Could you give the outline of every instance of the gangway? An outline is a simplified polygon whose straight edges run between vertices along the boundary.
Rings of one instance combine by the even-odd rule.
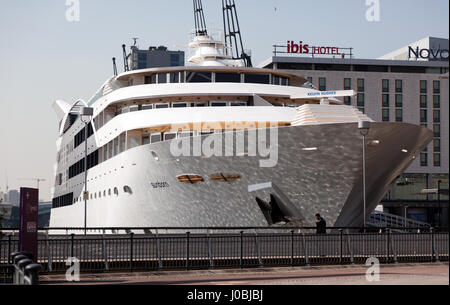
[[[412,219],[399,216],[379,211],[374,211],[370,216],[366,224],[367,226],[376,227],[401,227],[422,228],[430,228],[431,226],[430,224]]]

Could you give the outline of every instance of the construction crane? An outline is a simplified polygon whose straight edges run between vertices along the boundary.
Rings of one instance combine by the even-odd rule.
[[[251,56],[245,52],[237,14],[235,2],[234,0],[222,0],[223,14],[224,31],[225,43],[231,52],[230,56],[231,55],[235,60],[240,59],[244,61],[246,67],[252,67]]]
[[[207,30],[205,18],[203,10],[202,1],[200,0],[193,0],[194,10],[194,14],[195,32],[196,36],[206,36],[207,34]]]
[[[37,188],[39,191],[39,186],[40,182],[42,182],[46,181],[46,179],[38,178],[21,178],[17,180],[28,180],[28,181],[32,180],[37,182]]]

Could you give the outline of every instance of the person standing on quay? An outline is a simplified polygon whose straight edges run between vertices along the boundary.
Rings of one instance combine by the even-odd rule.
[[[316,228],[317,226],[316,233],[319,234],[326,234],[326,222],[321,216],[318,212],[315,216],[316,220]]]

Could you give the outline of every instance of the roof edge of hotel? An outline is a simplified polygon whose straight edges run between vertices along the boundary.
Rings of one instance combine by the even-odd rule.
[[[337,58],[324,58],[322,57],[318,58],[295,56],[273,56],[260,63],[257,67],[263,68],[270,64],[275,62],[280,63],[312,63],[335,64],[357,64],[374,65],[397,66],[418,66],[441,67],[449,67],[449,61],[435,61],[403,60],[374,59],[367,59],[343,58],[345,59]]]

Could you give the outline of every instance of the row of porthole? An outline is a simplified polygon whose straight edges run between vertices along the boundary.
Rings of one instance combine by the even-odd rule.
[[[103,197],[110,196],[113,194],[116,196],[119,196],[119,191],[117,187],[114,187],[113,191],[112,192],[110,188],[108,191],[108,193],[105,189],[103,192]],[[102,192],[100,191],[98,192],[90,193],[90,197],[89,200],[98,199],[102,198]],[[123,192],[126,194],[132,195],[133,193],[131,187],[127,186],[124,186],[123,188]],[[78,202],[78,201],[82,202],[83,200],[83,198],[82,197],[78,197],[74,199],[74,203]]]
[[[233,182],[237,180],[241,179],[241,175],[237,174],[223,173],[217,173],[209,176],[209,179],[213,181],[226,182]],[[177,176],[177,180],[182,183],[193,184],[200,183],[198,182],[203,182],[206,180],[200,175],[193,174],[190,174],[186,175],[181,175]]]

